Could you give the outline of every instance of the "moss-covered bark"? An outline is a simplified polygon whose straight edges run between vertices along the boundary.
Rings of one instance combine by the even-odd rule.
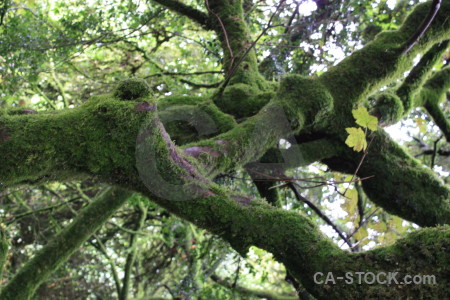
[[[415,103],[414,98],[429,77],[435,64],[441,59],[444,52],[446,51],[450,44],[450,41],[447,40],[436,44],[422,57],[420,61],[411,71],[402,83],[400,87],[396,90],[396,94],[400,97],[404,108],[404,113],[408,113],[411,108],[419,106]]]
[[[409,155],[384,132],[380,130],[372,134],[374,138],[366,158],[361,166],[357,175],[361,177],[374,177],[363,181],[363,188],[369,198],[389,212],[416,223],[422,226],[434,226],[438,224],[450,224],[450,189],[435,174]],[[332,169],[351,174],[355,171],[361,159],[361,155],[355,155],[354,151],[348,147],[343,149],[342,156],[323,160]]]
[[[129,196],[129,192],[116,189],[107,189],[90,204],[80,212],[70,225],[65,228],[59,233],[27,263],[20,270],[8,283],[0,292],[0,299],[5,300],[29,299],[40,285],[47,280],[49,276],[79,248],[95,231],[99,229],[126,200]]]
[[[413,61],[416,55],[427,50],[435,44],[450,39],[450,21],[448,17],[450,10],[450,2],[444,0],[435,19],[425,34],[415,46],[404,56],[403,47],[406,42],[414,33],[430,10],[431,1],[418,5],[397,31],[385,31],[377,35],[375,39],[360,50],[355,52],[320,77],[321,82],[326,86],[332,95],[335,102],[335,119],[334,128],[350,127],[348,125],[353,122],[350,111],[356,105],[365,101],[369,95],[375,93],[383,86],[400,77],[411,68]]]
[[[424,85],[420,92],[417,96],[415,102],[423,106],[444,135],[449,143],[450,141],[450,123],[448,119],[444,114],[441,108],[440,109],[440,104],[446,100],[447,91],[450,87],[450,67],[446,67],[433,75]]]
[[[230,79],[228,86],[220,90],[212,99],[170,98],[161,101],[162,106],[167,105],[158,118],[155,101],[138,84],[137,92],[126,85],[113,95],[95,97],[76,109],[52,113],[0,114],[0,151],[1,155],[0,183],[7,186],[44,180],[58,180],[87,174],[105,182],[139,191],[170,211],[225,238],[235,249],[244,254],[250,245],[256,245],[273,253],[312,294],[321,299],[367,298],[378,296],[395,299],[417,294],[417,286],[347,285],[320,286],[313,281],[314,272],[332,272],[340,274],[350,270],[355,272],[398,271],[415,275],[425,271],[436,274],[438,285],[420,290],[421,296],[438,298],[446,293],[449,227],[439,227],[418,232],[392,246],[355,255],[341,250],[322,234],[307,216],[275,208],[260,200],[225,191],[210,182],[208,178],[258,160],[282,138],[303,135],[326,137],[303,143],[293,148],[302,150],[302,158],[294,159],[286,165],[291,166],[334,156],[324,161],[334,169],[352,173],[361,159],[343,143],[345,128],[355,123],[350,110],[363,102],[382,85],[390,82],[409,68],[415,55],[428,49],[434,44],[449,38],[449,19],[450,3],[446,0],[426,34],[406,56],[402,55],[402,47],[428,11],[430,3],[420,4],[399,30],[380,34],[373,42],[355,53],[317,79],[291,75],[280,81],[277,92],[257,73],[254,52],[249,52]],[[386,210],[422,225],[446,224],[450,221],[449,190],[432,172],[424,168],[379,130],[358,175],[375,177],[362,183],[367,195]],[[213,25],[219,34],[225,53],[225,70],[230,70],[247,45],[248,33],[242,11],[242,1],[224,1],[208,0],[210,18],[216,18]],[[1,293],[9,300],[20,286],[27,295],[42,281],[38,275],[57,267],[61,260],[54,262],[40,252]],[[69,236],[70,228],[62,232],[73,245],[62,245],[63,238],[59,238],[44,251],[66,251],[62,258],[80,243],[82,235]],[[181,120],[189,123],[192,128],[171,127],[170,123],[176,120],[180,110],[188,111],[187,117]],[[204,123],[192,117],[202,110],[218,131],[211,130],[212,126],[198,127]],[[190,142],[181,149],[175,146],[160,118],[180,144]],[[239,125],[227,113],[246,118]],[[380,106],[399,101],[385,98],[379,101]],[[87,236],[94,227],[80,224]],[[185,136],[196,131],[204,137]],[[187,107],[191,100],[197,101],[194,107]],[[330,148],[316,150],[318,145]],[[168,102],[177,106],[170,109]],[[45,271],[40,264],[47,266]]]

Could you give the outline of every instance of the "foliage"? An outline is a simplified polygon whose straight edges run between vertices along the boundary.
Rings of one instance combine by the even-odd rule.
[[[301,91],[321,86],[315,79],[372,40],[382,30],[395,30],[418,1],[362,1],[244,1],[244,15],[261,73],[268,81],[252,78],[245,83],[229,84],[219,99],[220,84],[227,83],[229,70],[223,69],[228,49],[221,44],[222,35],[214,31],[207,31],[187,17],[171,11],[153,1],[116,0],[108,1],[55,1],[5,0],[0,5],[0,116],[42,111],[52,116],[57,110],[79,108],[94,95],[113,93],[116,98],[132,100],[151,94],[158,102],[159,115],[171,137],[179,145],[204,139],[240,126],[247,126],[246,120],[255,120],[255,133],[259,130],[257,119],[251,117],[274,98],[293,93],[292,107],[313,102],[318,111],[322,104],[318,100],[328,99],[318,92],[317,98],[300,98]],[[210,231],[194,226],[141,194],[133,193],[123,207],[37,290],[36,299],[110,299],[121,295],[128,275],[132,278],[129,295],[133,299],[260,299],[266,291],[279,298],[293,299],[304,289],[268,251],[252,246],[245,257]],[[340,247],[356,252],[389,246],[416,229],[417,225],[390,213],[370,200],[363,189],[366,179],[355,176],[358,170],[349,159],[340,163],[353,169],[349,172],[333,170],[322,162],[326,157],[318,157],[317,162],[279,172],[257,174],[248,167],[219,173],[213,180],[225,190],[256,197],[267,195],[266,201],[298,215],[305,215]],[[10,245],[3,267],[2,285],[6,284],[30,259],[36,251],[45,246],[105,189],[100,176],[84,176],[53,182],[46,178],[20,186],[6,187],[0,182],[1,253]],[[334,120],[345,124],[345,132],[333,132],[333,124],[322,125],[322,116],[302,132],[289,132],[289,137],[274,143],[273,155],[266,154],[261,160],[281,157],[289,164],[286,152],[319,139],[345,135],[345,144],[357,152],[359,162],[364,165],[364,155],[372,151],[371,138],[380,125],[402,122],[389,130],[402,133],[403,147],[448,182],[450,147],[433,120],[422,108],[415,108],[409,113],[403,110],[402,100],[392,93],[404,77],[392,82],[355,109],[349,108],[348,118]],[[186,117],[199,111],[214,112],[218,130],[201,134],[195,119]],[[203,13],[209,13],[202,0],[182,1]],[[275,92],[282,77],[297,83],[284,89],[276,96]],[[436,72],[444,68],[450,56],[448,50],[434,67]],[[310,203],[300,201],[289,186],[292,181]],[[447,94],[438,105],[447,117],[450,111]],[[317,137],[312,133],[319,126],[330,128],[330,133]],[[215,161],[215,152],[201,154],[206,162]],[[115,141],[132,139],[132,135],[107,137]],[[87,122],[87,117],[66,125],[76,127]],[[217,146],[225,151],[225,160],[231,160],[226,144]],[[255,147],[262,147],[263,139],[251,140]],[[0,144],[5,135],[0,122]],[[346,236],[350,245],[341,238],[336,229]],[[126,266],[134,258],[131,269]],[[306,3],[315,8],[308,11]],[[318,155],[320,147],[311,152]],[[116,168],[116,175],[124,170]],[[323,216],[328,216],[334,227]]]

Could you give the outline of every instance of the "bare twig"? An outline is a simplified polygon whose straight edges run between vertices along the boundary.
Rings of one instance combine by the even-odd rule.
[[[372,136],[371,140],[370,140],[368,145],[364,152],[362,157],[354,173],[353,174],[351,179],[350,182],[352,182],[356,176],[360,168],[361,167],[364,160],[368,153],[369,148],[373,141],[375,136]],[[343,194],[345,195],[349,187],[350,186],[347,186]],[[372,175],[371,177],[373,177]]]
[[[231,58],[230,65],[230,70],[233,66],[234,60],[235,59],[232,48],[229,41],[228,34],[224,25],[220,17],[213,11],[211,9],[209,5],[209,1],[207,0],[205,0],[205,2],[207,9],[218,21],[222,30],[225,39],[226,45],[230,54],[230,60]]]
[[[254,47],[259,40],[269,29],[281,26],[285,26],[282,24],[276,25],[272,25],[272,23],[273,19],[282,5],[283,3],[284,5],[285,0],[282,0],[277,6],[275,11],[271,16],[269,20],[267,25],[260,34],[250,45],[246,50],[239,60],[233,67],[229,73],[223,84],[221,88],[221,90],[225,89],[225,88],[237,70],[239,66],[244,60],[245,58]]]
[[[293,183],[288,183],[287,186],[291,189],[298,200],[304,202],[310,208],[323,220],[336,231],[336,232],[349,247],[351,249],[353,249],[353,246],[350,241],[348,237],[346,237],[342,231],[326,216],[323,212],[310,201],[306,198],[301,195],[298,191]]]
[[[440,8],[442,0],[433,0],[430,10],[428,14],[423,21],[415,33],[409,38],[405,44],[405,48],[402,53],[403,54],[407,54],[413,47],[423,35],[427,30],[434,19],[436,15]]]
[[[434,166],[435,164],[435,160],[438,149],[437,151],[437,145],[439,141],[443,138],[443,135],[441,135],[438,139],[434,141],[432,157],[431,156],[431,161],[430,166],[432,170]]]

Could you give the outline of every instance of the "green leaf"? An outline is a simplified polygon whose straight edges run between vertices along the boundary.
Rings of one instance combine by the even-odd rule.
[[[351,111],[356,121],[356,123],[364,128],[367,128],[373,131],[377,130],[378,121],[377,117],[373,116],[370,115],[367,110],[364,106],[361,106],[356,109]]]
[[[350,127],[351,128],[346,128],[346,130],[349,135],[346,140],[345,142],[349,147],[353,147],[353,151],[354,150],[358,152],[367,148],[367,144],[365,132],[360,128]]]
[[[354,189],[348,189],[345,193],[345,202],[340,205],[342,209],[346,212],[347,212],[348,216],[353,216],[356,212],[357,208],[358,194],[357,190],[353,188]]]
[[[362,241],[364,239],[367,237],[368,237],[368,233],[367,229],[366,229],[362,227],[360,228],[359,228],[357,232],[354,234],[354,238],[359,241]],[[361,246],[362,242],[360,244]]]

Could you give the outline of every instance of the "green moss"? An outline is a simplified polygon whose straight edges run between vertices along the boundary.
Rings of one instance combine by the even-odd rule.
[[[425,83],[420,92],[414,99],[414,106],[424,106],[426,102],[435,103],[439,103],[443,101],[445,97],[447,91],[450,87],[450,67],[447,67],[433,74],[433,76]]]
[[[434,21],[425,34],[407,55],[402,54],[406,41],[413,35],[428,13],[430,9],[431,2],[424,3],[417,6],[398,30],[394,31],[386,31],[378,34],[373,42],[367,44],[363,49],[356,51],[337,65],[331,68],[319,78],[328,89],[335,100],[335,106],[341,115],[348,114],[355,104],[365,101],[368,95],[375,92],[410,69],[414,58],[419,53],[425,51],[434,44],[449,38],[449,21],[450,3],[444,1]],[[336,116],[337,120],[341,116]]]
[[[262,107],[268,103],[275,93],[270,91],[266,92],[260,92],[260,87],[243,83],[238,83],[226,87],[221,96],[216,98],[214,102],[223,112],[230,114],[238,118],[242,118],[251,116],[257,113]]]
[[[408,155],[406,150],[393,141],[383,130],[380,129],[372,133],[374,138],[366,157],[358,172],[358,177],[372,177],[362,182],[365,193],[372,201],[390,213],[401,217],[422,226],[434,226],[438,224],[450,224],[450,189],[429,169],[424,167],[422,163]],[[352,149],[347,148],[347,152],[341,154],[341,159],[337,158],[323,161],[334,170],[353,174],[361,159],[361,155],[356,155]]]
[[[134,147],[138,130],[143,122],[154,111],[136,110],[138,102],[128,101],[118,101],[111,95],[104,95],[93,98],[78,108],[61,111],[57,113],[44,113],[25,115],[4,116],[0,120],[0,133],[3,137],[0,143],[0,150],[3,155],[2,166],[0,170],[0,182],[9,183],[20,182],[28,180],[49,179],[53,176],[64,177],[83,173],[100,176],[111,176],[115,174],[129,174],[134,172]]]
[[[114,96],[121,100],[133,100],[149,96],[151,92],[150,88],[146,81],[142,79],[132,78],[134,79],[129,79],[121,81],[117,86],[114,92]]]
[[[431,49],[426,52],[419,62],[411,71],[402,83],[400,87],[397,89],[396,93],[401,99],[403,103],[404,109],[404,114],[408,113],[412,108],[418,105],[423,105],[424,101],[414,101],[414,99],[420,91],[427,79],[429,78],[432,71],[437,62],[442,59],[442,54],[446,51],[450,43],[450,41],[445,41],[440,43],[435,44]]]
[[[393,93],[383,93],[378,95],[373,109],[371,113],[372,114],[378,117],[379,125],[384,126],[394,124],[401,120],[404,112],[403,108],[403,104],[401,100],[398,96]]]
[[[300,129],[302,120],[309,125],[317,125],[322,122],[321,126],[324,126],[324,121],[326,116],[329,116],[333,109],[333,99],[331,95],[320,81],[314,78],[311,78],[298,75],[289,75],[282,79],[277,95],[277,101],[284,107],[289,120],[293,126],[293,130]]]

